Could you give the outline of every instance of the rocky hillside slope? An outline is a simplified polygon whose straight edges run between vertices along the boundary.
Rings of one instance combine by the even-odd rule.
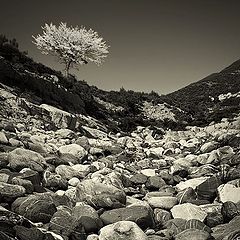
[[[120,91],[104,91],[93,86],[89,86],[86,82],[78,80],[73,76],[66,78],[59,72],[53,70],[39,63],[35,62],[24,53],[20,52],[16,46],[12,42],[0,43],[0,82],[13,88],[17,91],[19,95],[28,95],[28,100],[39,105],[44,104],[48,104],[73,114],[82,114],[96,118],[107,126],[112,132],[124,131],[126,132],[134,130],[138,125],[168,128],[179,130],[183,129],[187,125],[192,125],[205,126],[214,121],[219,123],[223,117],[233,117],[240,109],[240,68],[239,70],[240,59],[219,73],[212,74],[202,80],[170,94],[159,96],[155,91],[148,94],[141,92],[127,91],[122,88]]]
[[[199,81],[179,90],[162,97],[164,100],[171,104],[180,108],[191,115],[192,119],[192,124],[208,124],[212,121],[218,121],[225,117],[230,117],[234,115],[234,113],[239,113],[240,109],[240,60],[238,60],[220,72],[212,74],[205,78]]]

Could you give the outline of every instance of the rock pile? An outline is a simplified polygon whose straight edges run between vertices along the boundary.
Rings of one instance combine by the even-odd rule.
[[[189,127],[184,131],[165,131],[162,137],[155,138],[152,129],[145,127],[140,127],[134,132],[127,134],[107,134],[106,128],[93,119],[76,120],[85,131],[79,132],[68,129],[46,128],[45,122],[37,115],[31,115],[19,107],[15,96],[5,91],[1,101],[0,150],[0,239],[7,240],[27,240],[31,239],[40,240],[73,240],[77,239],[90,240],[162,240],[173,239],[182,240],[190,238],[195,239],[218,239],[231,240],[240,238],[240,118],[225,119],[220,123],[210,125],[206,127]],[[14,108],[9,108],[10,102],[15,108],[15,112],[9,113]]]

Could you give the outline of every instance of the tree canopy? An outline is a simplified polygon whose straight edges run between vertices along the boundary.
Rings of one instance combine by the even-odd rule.
[[[33,42],[42,53],[47,55],[49,54],[57,56],[61,63],[65,64],[65,74],[68,75],[69,73],[69,69],[78,65],[82,65],[91,62],[100,65],[107,56],[109,47],[103,39],[103,38],[98,35],[98,33],[91,29],[88,30],[84,27],[68,27],[66,23],[61,22],[59,26],[52,24],[46,24],[42,28],[44,33],[39,34],[35,37],[33,36],[34,41]]]

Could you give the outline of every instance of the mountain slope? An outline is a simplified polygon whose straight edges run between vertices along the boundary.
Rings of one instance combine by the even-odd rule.
[[[220,72],[212,74],[205,78],[197,82],[191,84],[179,90],[169,94],[162,97],[163,100],[171,104],[180,108],[185,111],[193,117],[194,124],[206,124],[212,121],[218,121],[225,117],[230,117],[235,113],[239,112],[240,108],[240,99],[238,94],[240,91],[240,59],[231,65]]]

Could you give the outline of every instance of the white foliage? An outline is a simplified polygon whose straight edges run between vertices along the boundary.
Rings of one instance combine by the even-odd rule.
[[[37,47],[44,54],[51,54],[57,56],[61,62],[65,63],[67,71],[71,67],[78,65],[82,65],[89,62],[93,62],[99,65],[103,62],[103,59],[107,56],[109,47],[103,39],[98,34],[98,33],[91,29],[88,30],[84,27],[68,27],[66,23],[61,23],[58,27],[51,23],[50,25],[46,24],[42,27],[43,31],[42,35],[33,36],[35,41],[33,42]]]

